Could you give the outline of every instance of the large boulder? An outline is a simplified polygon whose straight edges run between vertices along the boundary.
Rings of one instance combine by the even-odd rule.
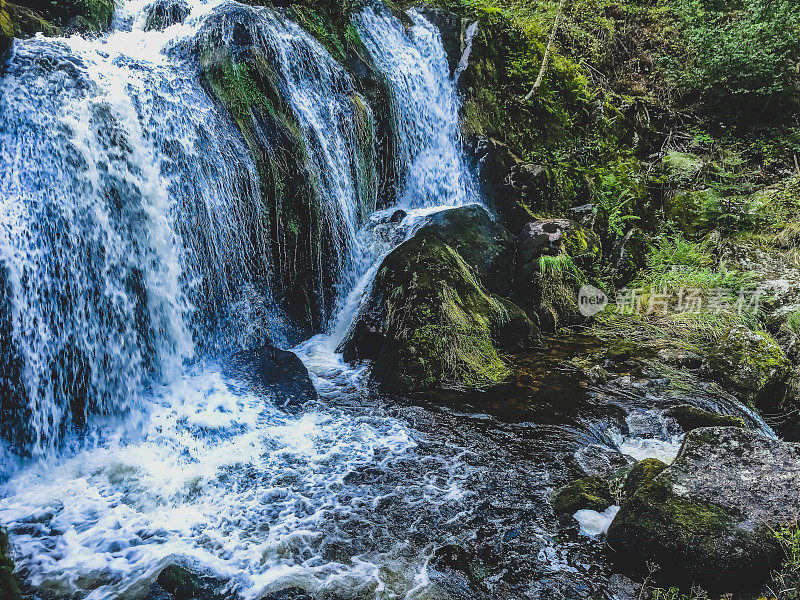
[[[501,248],[495,238],[471,237],[478,229],[467,226],[469,244],[463,242],[444,223],[463,223],[459,214],[441,216],[390,253],[380,266],[371,287],[368,297],[340,349],[347,361],[367,359],[375,361],[374,373],[385,382],[398,384],[403,390],[414,391],[445,387],[468,389],[484,388],[504,381],[509,373],[508,367],[498,354],[498,348],[524,349],[538,343],[538,331],[519,307],[490,293],[476,275],[482,265],[494,264],[491,247]],[[470,265],[456,248],[460,248],[476,262],[477,268]]]
[[[576,480],[559,490],[554,497],[552,503],[555,513],[572,515],[578,511],[586,509],[601,512],[614,503],[608,482],[599,476],[595,475]]]
[[[415,236],[434,238],[444,242],[459,254],[473,270],[482,284],[493,293],[507,295],[510,282],[510,274],[514,251],[514,239],[506,228],[494,221],[484,207],[478,205],[471,205],[438,212],[429,217],[424,225],[416,232]]]
[[[607,541],[623,567],[635,571],[644,569],[646,563],[655,563],[660,567],[659,574],[666,582],[679,585],[697,584],[710,591],[721,592],[756,587],[781,563],[782,551],[771,532],[795,522],[800,510],[800,445],[787,443],[743,428],[699,428],[688,433],[675,462],[643,485],[624,503],[609,529]]]
[[[308,370],[296,354],[266,344],[257,349],[238,352],[232,357],[230,369],[235,374],[252,382],[257,389],[274,397],[276,405],[286,408],[294,408],[317,399],[318,395],[310,378]]]
[[[739,326],[733,328],[712,347],[702,368],[705,375],[717,381],[750,402],[754,402],[784,380],[788,374],[790,363],[778,344],[768,333],[751,330],[745,327]]]

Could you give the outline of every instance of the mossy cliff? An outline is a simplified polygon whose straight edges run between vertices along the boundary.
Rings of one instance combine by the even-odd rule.
[[[44,0],[20,0],[11,3],[5,0],[0,5],[0,55],[2,55],[9,38],[31,36],[38,32],[48,35],[58,35],[71,32],[99,32],[108,28],[113,20],[115,9],[114,0],[66,0],[55,2]]]

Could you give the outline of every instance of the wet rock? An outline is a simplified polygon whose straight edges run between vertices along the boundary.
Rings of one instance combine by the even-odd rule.
[[[632,281],[638,272],[646,266],[646,261],[650,248],[650,241],[640,228],[632,228],[622,237],[614,243],[610,258],[610,263],[613,282],[615,286],[621,287]]]
[[[283,407],[298,407],[308,402],[316,400],[318,396],[307,369],[298,356],[289,351],[281,350],[269,345],[265,345],[257,349],[238,352],[231,359],[231,369],[238,375],[251,381],[262,391],[274,396],[276,405]]]
[[[507,295],[510,285],[511,265],[514,248],[514,240],[508,231],[501,225],[495,222],[482,206],[472,205],[441,211],[431,216],[415,235],[419,237],[434,238],[440,240],[458,252],[459,254],[474,271],[481,283],[491,292],[502,295]]]
[[[15,577],[13,573],[14,569],[14,564],[9,554],[9,543],[7,533],[0,527],[0,597],[4,600],[22,600],[22,595]]]
[[[11,48],[14,37],[14,31],[11,20],[11,17],[7,9],[6,2],[5,0],[0,0],[0,62],[4,59],[6,54]]]
[[[340,349],[347,361],[370,359],[375,361],[374,375],[385,382],[396,384],[409,392],[450,386],[463,389],[479,389],[502,382],[509,376],[509,368],[497,351],[507,343],[512,343],[516,349],[533,346],[538,340],[538,331],[523,312],[510,302],[494,296],[476,279],[474,270],[456,248],[461,247],[478,265],[489,256],[495,241],[469,237],[483,247],[459,246],[457,239],[451,244],[446,242],[445,228],[434,226],[426,231],[422,230],[391,252],[379,267],[368,297]]]
[[[739,417],[710,412],[696,406],[685,404],[671,407],[664,412],[665,416],[675,419],[684,431],[688,431],[703,427],[738,427],[742,428],[746,427],[745,422]]]
[[[401,209],[397,209],[391,216],[389,220],[390,223],[398,223],[402,221],[407,215],[406,211]]]
[[[784,380],[789,370],[789,361],[775,340],[765,332],[760,332],[739,326],[731,329],[729,333],[712,347],[703,366],[703,373],[752,402],[771,388]]]
[[[525,265],[544,255],[556,256],[560,254],[566,254],[579,266],[583,268],[589,268],[600,259],[602,252],[599,237],[593,232],[586,229],[576,222],[568,219],[546,219],[528,223],[523,229],[518,239],[515,259],[518,265]]]
[[[583,321],[578,306],[578,288],[588,280],[583,270],[594,271],[601,252],[599,240],[594,233],[567,219],[548,219],[528,223],[518,238],[513,271],[512,299],[525,310],[536,315],[543,329],[554,330],[560,326]]]
[[[177,565],[170,565],[161,571],[157,579],[158,585],[170,594],[176,600],[223,600],[219,592],[223,585],[222,581],[206,576],[199,575]]]
[[[610,490],[608,482],[599,476],[590,476],[576,480],[558,491],[552,502],[553,509],[558,514],[565,514],[572,515],[578,511],[586,509],[601,512],[614,503]]]
[[[300,588],[292,587],[294,588],[289,588],[275,592],[270,593],[262,598],[260,600],[315,600],[313,596],[309,595],[306,591]],[[334,597],[330,600],[336,600]]]
[[[523,181],[530,183],[530,179],[521,178],[523,162],[499,141],[478,136],[470,136],[466,142],[466,152],[470,165],[476,173],[482,197],[493,212],[497,214],[501,222],[515,235],[519,233],[525,225],[534,218],[530,210],[540,209],[549,195],[548,188],[542,179],[542,174],[537,175],[537,185],[526,189],[526,197],[522,197]],[[516,188],[511,182],[512,170],[518,174]]]
[[[773,530],[794,523],[800,511],[800,446],[766,437],[752,431],[738,428],[703,428],[689,432],[676,460],[648,483],[641,486],[622,506],[608,532],[608,546],[615,551],[621,567],[635,571],[643,568],[646,562],[653,562],[660,566],[659,575],[670,584],[687,585],[693,582],[714,593],[756,587],[781,563],[782,553],[772,534]]]
[[[170,26],[178,23],[182,23],[190,11],[188,4],[183,0],[157,0],[145,8],[145,23],[144,28],[146,31],[153,30],[163,30]]]
[[[653,479],[665,469],[668,468],[666,464],[659,460],[654,458],[649,458],[638,462],[632,468],[625,477],[622,487],[622,494],[623,498],[630,498],[639,488]]]
[[[669,365],[677,367],[696,368],[700,368],[702,361],[702,357],[695,353],[681,348],[665,348],[658,351],[657,358],[662,362]]]

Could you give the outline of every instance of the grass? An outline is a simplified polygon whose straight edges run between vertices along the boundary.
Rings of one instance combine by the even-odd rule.
[[[780,569],[772,575],[773,581],[770,587],[776,598],[783,600],[795,600],[800,599],[800,525],[796,523],[775,531],[774,535],[784,552],[784,562]]]

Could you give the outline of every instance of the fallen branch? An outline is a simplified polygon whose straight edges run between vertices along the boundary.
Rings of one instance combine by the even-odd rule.
[[[547,68],[552,47],[562,15],[564,2],[566,0],[560,0],[558,11],[545,51],[540,69],[536,80],[528,94],[524,98],[525,102],[529,100],[540,86]]]

